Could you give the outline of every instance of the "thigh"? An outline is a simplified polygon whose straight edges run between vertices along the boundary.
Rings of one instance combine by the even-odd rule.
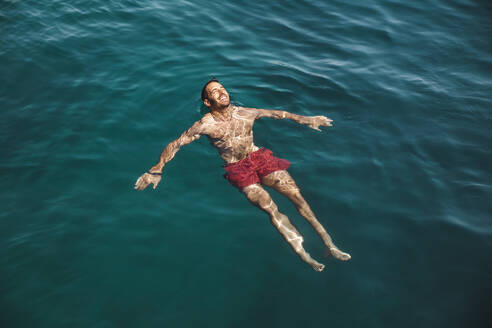
[[[261,183],[276,190],[283,193],[289,191],[295,191],[299,189],[293,178],[291,176],[286,170],[278,170],[280,171],[275,171],[265,176],[261,179]]]

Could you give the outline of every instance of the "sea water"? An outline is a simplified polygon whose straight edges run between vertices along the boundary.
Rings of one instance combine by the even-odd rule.
[[[0,167],[2,186],[0,198],[0,327],[490,327],[492,224],[492,109],[492,6],[486,1],[458,0],[315,1],[311,0],[210,2],[158,0],[26,1],[5,0],[0,3]],[[272,191],[272,197],[305,237],[305,250],[327,266],[320,274],[301,261],[270,223],[267,215],[252,205],[223,178],[222,160],[204,137],[181,149],[165,169],[158,190],[134,191],[135,180],[155,163],[162,149],[205,113],[199,94],[204,83],[214,75],[223,83],[236,105],[284,110],[301,115],[324,115],[334,119],[334,126],[318,132],[288,120],[263,119],[254,124],[255,143],[292,162],[289,171],[317,216],[339,247],[353,256],[348,263],[323,258],[324,248],[320,238],[284,197]]]

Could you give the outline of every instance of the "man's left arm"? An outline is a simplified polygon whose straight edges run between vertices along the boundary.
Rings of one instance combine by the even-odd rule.
[[[264,117],[270,117],[276,119],[290,119],[300,124],[306,125],[315,130],[320,131],[319,126],[332,126],[331,122],[334,121],[325,116],[304,116],[291,113],[286,111],[278,110],[274,110],[260,109],[252,108],[256,113],[255,120]]]

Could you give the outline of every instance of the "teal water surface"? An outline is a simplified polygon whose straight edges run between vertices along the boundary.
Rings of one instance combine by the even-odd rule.
[[[51,1],[0,1],[0,172],[3,186],[0,197],[0,327],[489,327],[492,286],[492,169],[492,76],[492,6],[485,1],[460,0],[300,1],[230,2],[133,0]],[[206,112],[200,101],[201,85],[214,75],[222,81],[236,104],[261,108],[281,109],[302,115],[327,115],[335,124],[319,133],[290,121],[263,119],[255,124],[255,143],[292,162],[289,170],[316,214],[340,248],[353,254],[348,264],[324,258],[321,240],[287,200],[272,192],[273,198],[303,234],[307,251],[326,264],[325,272],[317,273],[299,260],[261,212],[223,179],[222,161],[205,137],[182,149],[165,168],[163,181],[157,190],[133,191],[135,179],[156,162],[161,149]]]

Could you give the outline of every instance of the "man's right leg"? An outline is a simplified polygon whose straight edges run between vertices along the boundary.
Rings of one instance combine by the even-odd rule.
[[[299,232],[296,229],[290,222],[287,216],[279,212],[277,206],[273,201],[267,191],[262,188],[259,184],[253,184],[242,189],[242,191],[250,202],[267,213],[270,217],[272,223],[297,254],[307,263],[312,266],[315,271],[322,271],[325,266],[312,259],[310,255],[305,251],[302,245],[303,239]]]

